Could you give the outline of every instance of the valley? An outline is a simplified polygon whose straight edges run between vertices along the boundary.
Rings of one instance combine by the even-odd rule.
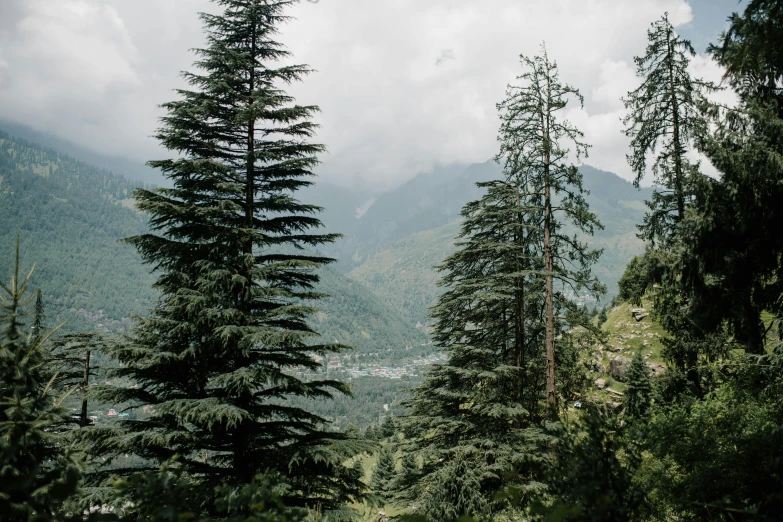
[[[428,338],[428,309],[440,295],[437,266],[452,252],[460,230],[459,209],[481,193],[474,183],[500,175],[500,169],[493,161],[480,164],[444,166],[418,175],[390,192],[370,195],[320,182],[305,190],[302,197],[325,208],[323,219],[327,231],[343,233],[344,237],[320,250],[338,261],[321,269],[318,290],[329,296],[316,304],[313,326],[327,342],[350,345],[354,349],[333,354],[330,358],[343,379],[388,378],[402,389],[401,378],[417,377],[425,367],[440,360]],[[141,183],[93,166],[54,149],[7,134],[0,134],[0,220],[15,224],[0,233],[0,270],[9,271],[15,237],[19,234],[23,261],[37,264],[34,284],[42,289],[49,324],[63,324],[62,332],[93,331],[116,334],[131,326],[135,315],[143,315],[155,302],[154,277],[129,245],[122,244],[121,239],[148,231],[145,216],[134,209],[131,191]],[[609,289],[600,303],[588,299],[589,307],[602,306],[616,294],[616,283],[627,261],[643,249],[635,233],[635,225],[641,218],[646,189],[639,191],[615,175],[583,166],[585,182],[592,192],[589,199],[605,226],[591,241],[605,251],[594,272]],[[364,423],[358,418],[326,415],[333,421]],[[32,215],[33,201],[39,209]]]

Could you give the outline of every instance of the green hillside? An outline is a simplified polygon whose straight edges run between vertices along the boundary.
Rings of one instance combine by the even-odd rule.
[[[440,291],[436,285],[438,274],[434,267],[442,262],[453,250],[454,239],[460,230],[459,221],[452,221],[444,225],[412,234],[377,254],[350,272],[349,276],[367,285],[387,304],[399,312],[414,324],[427,322],[427,308],[435,302]],[[592,209],[598,216],[605,228],[586,240],[594,248],[604,249],[604,253],[594,268],[594,273],[607,287],[607,294],[601,302],[608,303],[617,293],[617,282],[630,259],[644,251],[643,243],[636,235],[636,224],[640,222],[646,208],[641,198],[646,197],[646,192],[640,192],[629,183],[612,174],[587,167],[582,167],[586,186],[590,187],[591,195],[587,197]]]
[[[427,310],[436,300],[441,290],[437,285],[439,275],[434,267],[442,262],[454,249],[454,240],[460,229],[460,221],[454,221],[443,226],[413,234],[374,256],[348,274],[348,276],[364,283],[386,304],[399,312],[413,324],[427,324]]]
[[[23,266],[37,265],[33,284],[42,287],[49,321],[52,325],[67,320],[65,330],[117,329],[130,324],[128,318],[133,314],[143,313],[151,304],[155,296],[149,271],[141,264],[132,247],[119,243],[118,239],[143,232],[147,223],[143,216],[121,204],[137,184],[69,157],[22,140],[16,140],[0,133],[0,273],[6,281],[10,272],[16,236],[20,235]]]
[[[143,314],[154,302],[153,278],[132,247],[118,242],[122,238],[141,233],[147,229],[145,216],[135,211],[129,196],[137,183],[27,141],[0,134],[0,271],[5,281],[10,273],[14,242],[19,234],[24,267],[37,263],[34,285],[42,287],[49,323],[53,325],[66,320],[65,331],[117,330],[130,325],[132,314]],[[327,340],[356,346],[355,354],[382,361],[414,356],[425,350],[426,336],[385,305],[362,285],[348,279],[329,267],[322,269],[320,290],[332,296],[317,305],[320,311],[315,318],[317,328]]]

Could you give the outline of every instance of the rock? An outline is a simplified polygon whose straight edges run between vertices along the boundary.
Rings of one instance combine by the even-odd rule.
[[[614,378],[622,381],[625,377],[625,372],[631,361],[631,359],[626,357],[619,356],[610,361],[610,373]]]
[[[666,367],[664,364],[651,362],[646,362],[647,366],[650,368],[652,377],[659,377],[663,375],[666,371]]]
[[[601,378],[597,379],[596,379],[594,383],[597,388],[600,389],[604,389],[604,388],[606,385],[606,380]]]

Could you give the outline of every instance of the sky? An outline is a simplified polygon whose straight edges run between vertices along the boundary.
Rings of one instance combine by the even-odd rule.
[[[497,152],[497,103],[503,100],[506,86],[522,73],[518,55],[535,55],[545,41],[548,55],[558,63],[561,80],[581,90],[585,106],[571,103],[565,115],[582,131],[591,147],[586,163],[629,179],[632,175],[626,161],[628,141],[621,133],[624,110],[620,97],[638,85],[632,58],[644,52],[649,24],[666,12],[680,33],[691,40],[699,53],[692,62],[693,75],[719,82],[722,71],[702,52],[726,26],[727,15],[744,7],[735,0],[310,0],[297,3],[289,13],[295,18],[281,28],[280,38],[298,62],[310,65],[316,71],[288,90],[302,104],[320,105],[318,141],[328,147],[317,170],[322,179],[343,185],[378,190],[390,188],[437,164],[484,162]],[[152,137],[163,111],[157,105],[176,98],[173,89],[184,86],[179,72],[192,69],[193,54],[189,50],[204,44],[198,11],[216,11],[216,6],[207,0],[0,0],[0,120],[12,120],[108,155],[124,156],[141,162],[170,156]]]

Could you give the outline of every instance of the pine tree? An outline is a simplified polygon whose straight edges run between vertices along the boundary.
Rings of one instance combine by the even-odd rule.
[[[9,285],[0,283],[0,324],[2,328],[0,332],[0,512],[5,522],[60,520],[64,518],[63,503],[76,489],[79,478],[78,467],[58,444],[61,436],[55,428],[64,421],[65,411],[53,397],[50,377],[46,372],[46,351],[45,344],[52,332],[29,335],[24,334],[26,307],[33,299],[27,293],[33,269],[25,276],[20,276],[19,255],[19,243],[17,239],[14,271]]]
[[[599,257],[600,251],[591,250],[576,236],[570,237],[563,231],[563,225],[569,224],[582,234],[592,235],[595,229],[602,227],[595,215],[590,212],[582,185],[582,175],[576,167],[567,162],[572,151],[578,158],[587,155],[588,146],[582,142],[583,133],[558,115],[567,107],[569,97],[574,97],[582,104],[582,97],[578,90],[560,82],[556,63],[550,61],[542,44],[542,55],[531,58],[519,56],[525,71],[518,79],[521,85],[509,85],[506,98],[498,107],[501,112],[500,155],[505,160],[507,176],[524,177],[526,181],[519,185],[523,193],[521,200],[542,234],[541,254],[545,281],[545,290],[547,402],[551,409],[557,404],[555,339],[557,327],[555,317],[558,306],[569,308],[562,290],[569,289],[575,293],[585,289],[599,296],[604,289],[590,273],[590,267]],[[569,144],[573,146],[573,151],[567,148]],[[555,280],[558,284],[556,297]]]
[[[598,325],[601,326],[607,322],[608,318],[606,307],[602,307],[598,315]]]
[[[381,426],[382,438],[390,438],[395,435],[396,431],[396,424],[392,416],[388,415],[384,420]]]
[[[32,325],[32,329],[33,335],[37,336],[42,334],[44,330],[45,311],[42,297],[42,293],[40,289],[36,290],[35,312],[34,317]]]
[[[752,0],[743,14],[732,14],[729,30],[721,36],[721,44],[708,49],[717,63],[726,69],[726,80],[739,96],[739,105],[733,109],[712,105],[709,112],[713,131],[704,135],[698,143],[700,149],[720,173],[717,180],[706,179],[700,184],[693,214],[684,233],[683,243],[689,246],[676,260],[683,268],[682,284],[687,300],[687,314],[690,321],[697,324],[700,332],[715,333],[728,324],[731,335],[750,352],[759,355],[765,353],[765,325],[761,318],[764,311],[783,317],[783,303],[779,298],[783,290],[783,239],[776,231],[783,227],[783,214],[779,211],[783,190],[781,186],[783,143],[780,130],[783,125],[783,59],[779,48],[783,10],[778,3],[767,0]]]
[[[149,162],[167,176],[172,188],[134,191],[138,208],[150,215],[151,233],[127,239],[157,272],[156,287],[162,293],[156,308],[136,325],[129,339],[111,351],[121,365],[112,375],[136,383],[137,388],[102,388],[100,398],[110,403],[151,409],[150,419],[125,422],[117,427],[88,429],[93,451],[110,465],[122,454],[136,455],[154,468],[177,454],[189,470],[210,484],[247,485],[257,473],[270,469],[284,474],[293,496],[292,505],[311,504],[327,510],[361,497],[363,486],[343,463],[353,455],[360,443],[327,429],[323,418],[287,403],[289,397],[319,398],[349,391],[346,384],[331,380],[301,380],[294,371],[319,369],[314,356],[341,350],[342,346],[321,344],[309,321],[319,294],[313,291],[320,267],[331,260],[306,250],[338,237],[312,231],[322,225],[315,215],[322,209],[297,201],[296,190],[309,185],[322,146],[309,142],[317,127],[311,120],[318,107],[298,105],[282,88],[307,76],[311,69],[303,65],[278,65],[291,56],[275,38],[291,0],[215,0],[223,12],[202,15],[208,47],[197,50],[196,71],[184,74],[190,88],[178,90],[179,99],[162,105],[168,111],[156,136],[164,147],[176,153],[176,158]]]
[[[399,498],[416,498],[421,513],[434,520],[452,520],[464,514],[482,514],[496,511],[503,504],[492,500],[503,488],[514,486],[529,492],[536,489],[535,475],[539,461],[535,447],[542,435],[534,426],[545,417],[543,379],[545,369],[542,261],[533,254],[541,234],[519,196],[521,189],[511,182],[499,181],[478,184],[487,191],[483,199],[466,204],[462,212],[463,226],[456,243],[458,249],[439,268],[444,274],[440,282],[446,289],[432,310],[434,343],[449,355],[448,363],[434,366],[414,393],[403,426],[406,442],[402,450],[423,463],[416,476],[394,483]],[[470,471],[471,477],[454,476],[466,468]]]
[[[645,362],[640,349],[638,350],[630,363],[626,377],[628,381],[628,385],[624,395],[624,403],[626,415],[636,418],[642,418],[647,415],[651,402],[652,386],[650,369]]]
[[[394,446],[389,444],[384,444],[381,449],[371,478],[370,485],[372,492],[385,502],[389,501],[391,497],[389,489],[395,476],[396,462]]]
[[[415,488],[421,477],[421,472],[413,453],[405,453],[401,460],[401,468],[396,474],[392,481],[390,488],[394,493],[394,498],[402,504],[407,505],[414,503],[417,498],[417,494]]]
[[[692,195],[692,178],[698,174],[698,166],[690,163],[686,157],[691,139],[704,132],[706,128],[698,107],[705,92],[715,90],[712,85],[699,79],[692,78],[688,70],[689,59],[695,52],[690,42],[677,35],[666,13],[648,29],[648,45],[644,56],[634,58],[637,68],[637,76],[643,79],[643,83],[623,100],[629,113],[624,119],[625,135],[631,138],[632,154],[626,157],[635,175],[634,184],[638,187],[646,172],[648,154],[656,154],[652,169],[657,186],[651,201],[646,202],[650,210],[640,228],[643,238],[650,241],[671,239],[677,224],[683,219],[686,205]]]
[[[55,387],[72,394],[76,388],[82,399],[81,409],[78,415],[72,416],[71,421],[77,423],[81,428],[90,425],[88,413],[88,394],[91,378],[96,376],[99,368],[95,363],[96,354],[108,352],[109,341],[101,335],[94,333],[80,333],[66,335],[56,339],[51,344],[50,367],[52,373],[57,374],[54,383]]]

